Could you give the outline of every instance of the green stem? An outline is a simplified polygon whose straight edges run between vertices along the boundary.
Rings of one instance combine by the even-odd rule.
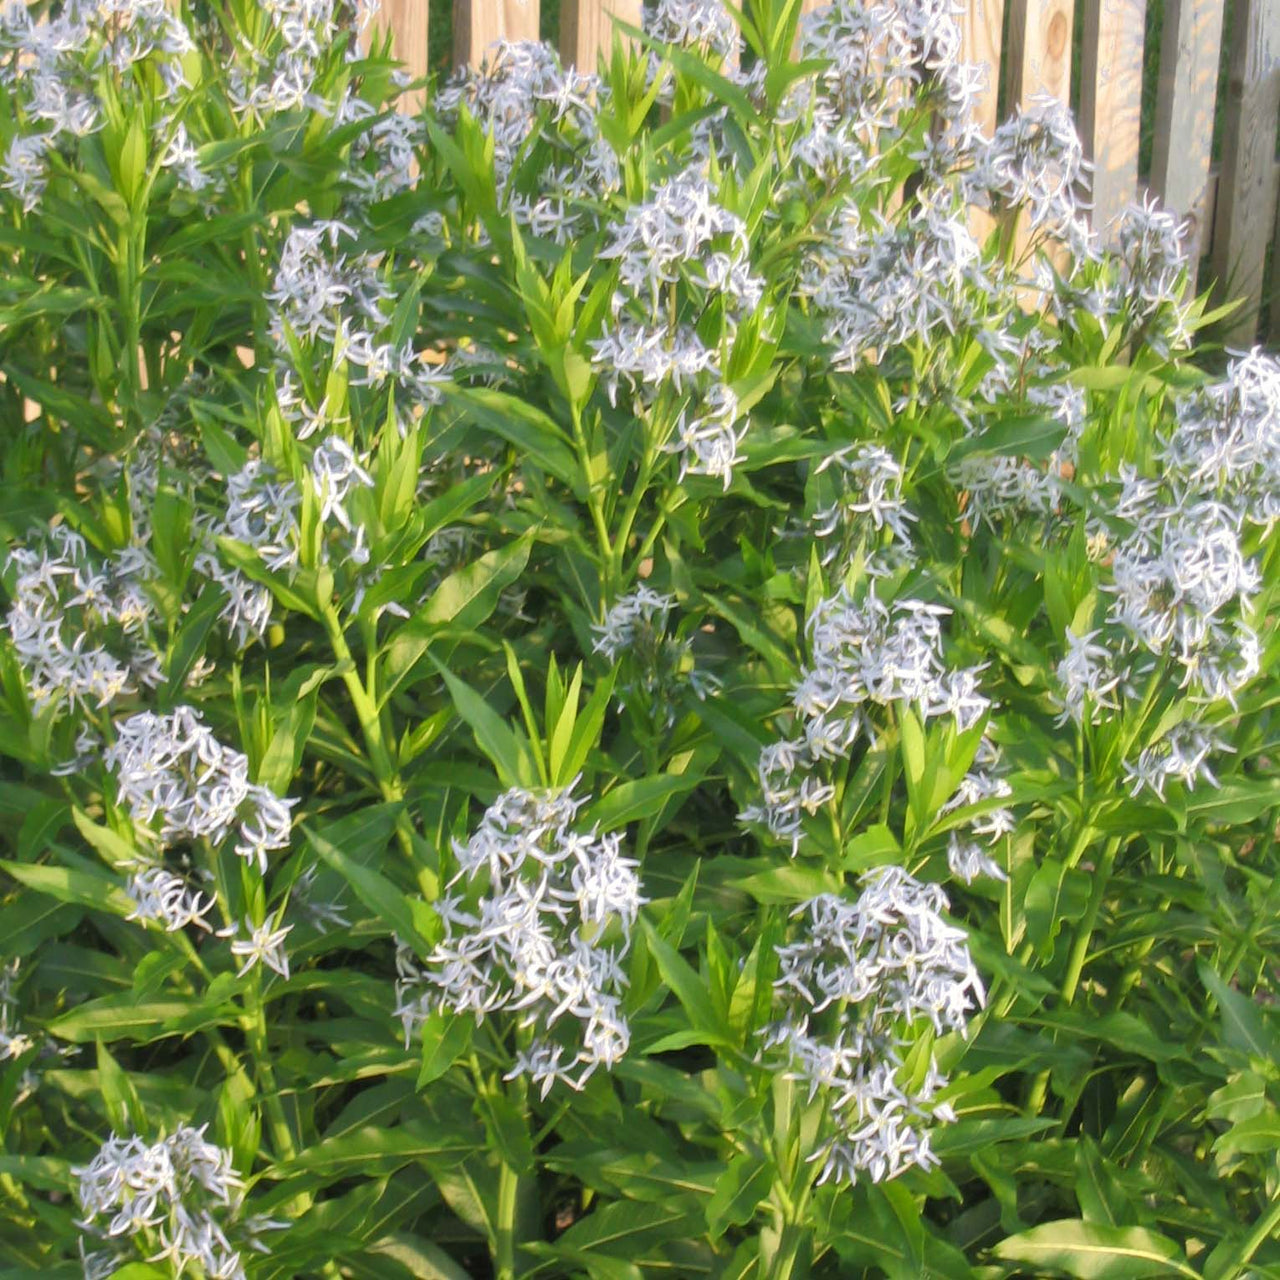
[[[1085,913],[1074,935],[1066,973],[1060,993],[1061,1003],[1069,1006],[1075,998],[1095,926],[1121,844],[1121,837],[1115,836],[1107,842],[1099,865],[1095,871],[1091,894]]]
[[[287,1162],[296,1158],[297,1148],[280,1099],[279,1089],[270,1060],[267,1027],[261,988],[262,978],[260,966],[255,966],[244,997],[246,1015],[245,1024],[246,1038],[253,1060],[254,1072],[277,1162]],[[304,1193],[293,1198],[286,1207],[291,1216],[297,1217],[311,1207],[312,1197]]]
[[[503,1161],[499,1170],[497,1217],[495,1225],[495,1254],[496,1280],[514,1280],[517,1274],[517,1264],[516,1259],[519,1174]]]
[[[360,725],[370,764],[384,800],[391,804],[404,801],[405,792],[396,762],[388,745],[376,695],[376,665],[369,666],[369,687],[362,682],[339,618],[332,606],[323,606],[323,620],[333,653],[342,669],[342,678]],[[416,867],[415,832],[408,811],[402,808],[396,818],[395,829],[397,842],[406,858]],[[436,877],[428,868],[419,867],[419,882],[425,897],[434,898],[436,891]]]
[[[789,1280],[795,1271],[799,1255],[808,1238],[808,1230],[801,1223],[787,1223],[782,1230],[778,1249],[773,1257],[768,1274],[770,1280]]]
[[[1095,873],[1090,896],[1085,912],[1074,933],[1066,971],[1059,994],[1060,1007],[1069,1007],[1076,996],[1100,909],[1108,888],[1117,855],[1122,843],[1121,837],[1117,836],[1108,840]],[[1038,1115],[1046,1100],[1050,1074],[1049,1069],[1043,1069],[1035,1078],[1028,1096],[1027,1111],[1030,1116]],[[1082,1081],[1074,1084],[1063,1101],[1061,1122],[1064,1126],[1074,1109],[1083,1085]]]
[[[613,549],[600,498],[599,488],[592,479],[591,457],[582,424],[580,411],[574,406],[571,414],[573,438],[586,488],[586,500],[596,534],[601,558],[602,590],[606,587],[605,576],[607,568],[612,562]]]
[[[1232,1273],[1237,1275],[1247,1266],[1258,1249],[1280,1229],[1280,1194],[1272,1202],[1268,1211],[1258,1222],[1245,1240],[1235,1261],[1235,1271]]]

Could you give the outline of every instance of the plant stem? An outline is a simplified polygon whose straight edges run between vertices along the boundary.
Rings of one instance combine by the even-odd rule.
[[[517,1274],[516,1253],[519,1174],[504,1162],[500,1165],[499,1174],[497,1217],[495,1225],[495,1254],[496,1280],[514,1280]]]
[[[1280,1194],[1272,1202],[1270,1208],[1258,1222],[1245,1240],[1234,1262],[1234,1271],[1230,1274],[1238,1275],[1248,1264],[1257,1251],[1280,1227]]]
[[[1095,872],[1090,897],[1083,916],[1074,934],[1066,972],[1059,993],[1060,1007],[1069,1007],[1073,1002],[1077,992],[1094,930],[1122,841],[1121,836],[1113,836],[1107,843]],[[1029,1115],[1038,1115],[1046,1099],[1051,1072],[1045,1068],[1038,1073],[1028,1094],[1027,1111]],[[1080,1091],[1075,1087],[1064,1101],[1062,1120],[1064,1125],[1074,1109]]]
[[[582,424],[579,410],[574,406],[571,413],[573,436],[586,489],[586,500],[596,534],[601,558],[601,590],[607,585],[605,577],[613,556],[613,550],[598,490],[592,478],[591,457]]]
[[[774,1255],[768,1273],[770,1280],[789,1280],[795,1269],[797,1260],[802,1247],[807,1241],[808,1231],[799,1223],[792,1222],[784,1225],[781,1234],[778,1250]]]
[[[369,666],[369,688],[362,682],[338,616],[331,605],[323,604],[323,620],[334,655],[343,669],[342,678],[359,721],[370,763],[384,800],[390,803],[401,803],[405,797],[402,779],[385,737],[375,689],[376,663]],[[397,841],[406,858],[417,867],[413,824],[407,810],[402,808],[396,817],[395,828]],[[419,868],[419,881],[427,898],[435,896],[435,875],[428,868]]]

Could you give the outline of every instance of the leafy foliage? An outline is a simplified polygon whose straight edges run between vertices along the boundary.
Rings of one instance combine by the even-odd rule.
[[[837,3],[801,21],[798,0],[661,0],[591,76],[564,70],[544,46],[507,46],[438,90],[421,119],[395,111],[403,81],[362,5],[120,0],[0,16],[0,408],[5,624],[0,643],[0,1276],[646,1277],[1280,1275],[1275,978],[1280,365],[1258,351],[1222,361],[1194,338],[1214,318],[1185,294],[1177,219],[1149,205],[1130,210],[1102,247],[1079,215],[1080,145],[1062,109],[1041,103],[985,140],[967,125],[973,86],[947,5]]]

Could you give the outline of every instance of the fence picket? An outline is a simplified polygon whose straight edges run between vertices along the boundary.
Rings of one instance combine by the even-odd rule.
[[[1275,152],[1277,114],[1280,110],[1280,0],[1236,0],[1229,80],[1224,106],[1223,155],[1217,197],[1213,238],[1212,269],[1220,294],[1244,300],[1231,322],[1229,337],[1239,343],[1252,343],[1262,296],[1262,277],[1268,240],[1273,229],[1277,187]]]
[[[985,71],[983,90],[975,97],[973,109],[975,122],[989,139],[998,125],[998,107],[1004,10],[1004,0],[969,0],[961,24],[961,58],[964,62],[982,66]],[[975,208],[970,212],[969,227],[978,242],[985,242],[996,224],[988,212]]]
[[[598,58],[602,53],[607,59],[612,45],[612,22],[615,18],[639,29],[642,22],[642,0],[561,0],[561,28],[559,46],[563,62],[585,72],[595,72]]]
[[[993,134],[998,123],[997,111],[1000,74],[1004,4],[1003,0],[969,0],[961,22],[961,59],[968,63],[982,65],[986,72],[984,88],[974,101],[974,120],[988,138]]]
[[[428,72],[428,20],[427,5],[421,0],[383,0],[377,26],[381,29],[389,29],[393,34],[393,55],[405,65],[405,70],[416,80],[425,78]],[[418,90],[406,96],[405,109],[414,114],[420,112],[425,102],[425,91]]]
[[[1065,103],[1070,99],[1073,7],[1071,0],[1010,0],[1006,70],[1007,100],[1010,106],[1025,105],[1038,93],[1048,93]]]
[[[487,48],[501,38],[511,41],[539,39],[539,0],[453,0],[453,43],[455,65],[479,65]],[[411,5],[423,0],[406,0]]]
[[[1211,227],[1208,204],[1212,136],[1224,8],[1220,0],[1165,0],[1150,185],[1166,207],[1188,220],[1186,239],[1192,288],[1200,258],[1208,246]]]
[[[1094,228],[1103,235],[1113,220],[1137,194],[1146,0],[1086,0],[1084,7],[1081,76],[1080,130],[1086,156],[1093,162],[1092,196]]]

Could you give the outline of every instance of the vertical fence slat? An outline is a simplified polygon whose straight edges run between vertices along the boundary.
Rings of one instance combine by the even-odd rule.
[[[1208,247],[1211,227],[1208,213],[1211,149],[1224,8],[1221,0],[1165,0],[1150,184],[1166,207],[1189,221],[1186,239],[1192,284],[1200,258]]]
[[[405,69],[415,80],[425,78],[428,72],[428,21],[427,6],[424,0],[382,0],[381,19],[392,33],[392,52],[405,65]],[[402,109],[415,114],[422,110],[426,94],[419,90],[405,96]]]
[[[1276,183],[1275,151],[1277,114],[1280,110],[1280,0],[1238,0],[1234,15],[1230,70],[1224,109],[1223,150],[1214,221],[1212,267],[1221,294],[1244,301],[1231,323],[1229,339],[1249,345],[1255,336],[1265,255],[1275,221]]]
[[[510,41],[537,40],[539,36],[539,0],[454,0],[453,10],[454,30],[454,60],[457,65],[479,65],[487,48],[496,41],[504,39]],[[425,9],[424,0],[415,0]]]
[[[973,109],[975,122],[989,138],[998,124],[997,110],[1000,70],[1004,5],[1003,0],[970,0],[961,21],[961,57],[963,61],[985,67],[985,83],[982,92],[976,96]]]
[[[1092,191],[1094,229],[1102,234],[1120,211],[1136,197],[1137,189],[1146,0],[1085,0],[1082,47],[1080,125],[1086,155],[1094,164]]]
[[[596,71],[598,55],[608,58],[612,43],[612,19],[616,18],[638,29],[642,23],[642,0],[562,0],[560,15],[561,28],[559,46],[563,62],[587,73]]]
[[[961,24],[961,59],[967,63],[982,66],[985,71],[984,88],[975,98],[973,106],[974,121],[988,138],[992,136],[998,124],[997,113],[1000,78],[1004,0],[969,0]],[[970,213],[969,222],[970,231],[979,242],[984,242],[995,226],[994,219],[986,211],[974,208]]]
[[[1067,104],[1070,99],[1073,8],[1071,0],[1010,0],[1009,32],[1006,65],[1007,100],[1011,110],[1016,105],[1026,105],[1035,94],[1048,93]]]

